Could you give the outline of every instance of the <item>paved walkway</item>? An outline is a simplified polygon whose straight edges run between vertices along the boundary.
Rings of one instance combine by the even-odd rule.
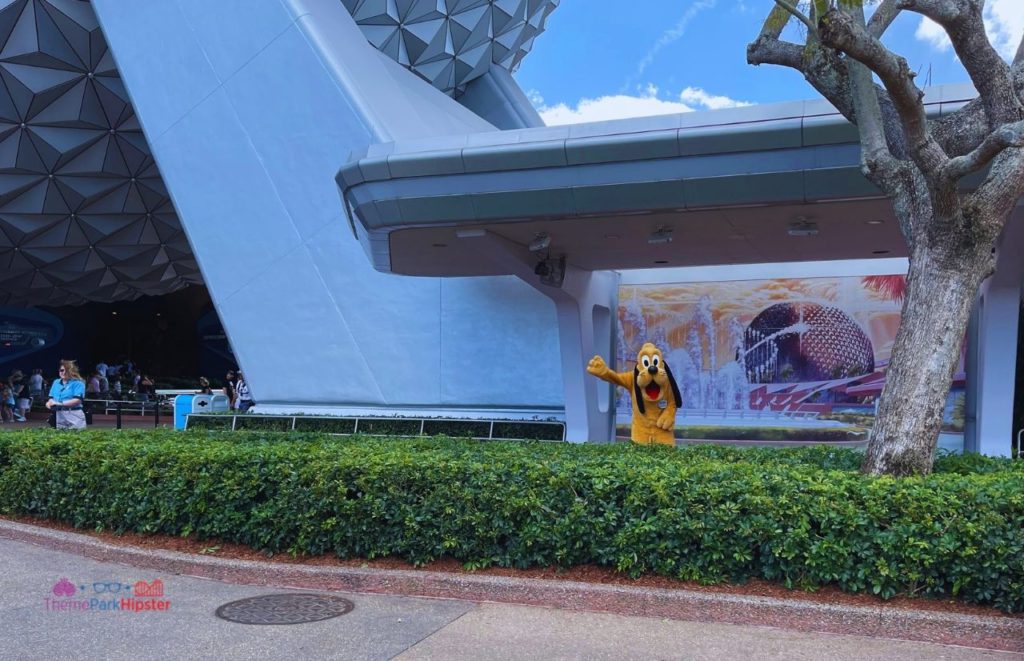
[[[300,591],[339,594],[353,601],[355,608],[346,615],[314,623],[283,626],[242,625],[221,620],[214,613],[218,606],[241,598],[290,591],[262,580],[263,586],[237,584],[115,562],[97,560],[10,538],[30,527],[7,523],[0,533],[0,618],[3,628],[0,659],[278,659],[519,659],[845,659],[914,660],[1023,659],[1021,654],[858,636],[796,632],[777,628],[707,623],[462,600],[334,592],[325,589]],[[53,588],[64,578],[76,593],[72,600],[95,597],[97,608],[107,593],[97,595],[95,583],[133,584],[161,579],[168,610],[148,612],[59,610]]]

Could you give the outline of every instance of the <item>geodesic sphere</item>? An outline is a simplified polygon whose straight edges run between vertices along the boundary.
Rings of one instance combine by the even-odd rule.
[[[750,382],[767,383],[820,381],[858,376],[872,372],[875,368],[873,347],[869,338],[856,321],[839,308],[808,302],[774,304],[760,313],[751,321],[745,334],[745,362]]]
[[[369,42],[382,52],[447,94],[458,97],[467,83],[485,74],[493,64],[514,72],[533,45],[534,39],[544,30],[547,18],[561,0],[341,0]]]

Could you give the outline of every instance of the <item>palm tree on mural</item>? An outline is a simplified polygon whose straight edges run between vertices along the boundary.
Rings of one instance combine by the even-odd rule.
[[[866,288],[875,292],[881,296],[886,300],[894,301],[900,303],[904,302],[907,286],[907,280],[905,275],[881,275],[877,276],[866,276],[862,278],[862,283]]]

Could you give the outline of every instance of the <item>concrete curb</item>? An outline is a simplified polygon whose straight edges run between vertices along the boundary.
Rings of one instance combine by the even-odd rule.
[[[389,570],[316,566],[234,560],[113,545],[82,535],[0,520],[0,537],[88,557],[95,560],[121,563],[170,573],[252,585],[495,602],[703,622],[768,626],[797,630],[909,640],[1024,653],[1024,618],[978,616],[880,606],[831,605],[801,600],[690,591],[606,585],[565,581],[406,570]]]

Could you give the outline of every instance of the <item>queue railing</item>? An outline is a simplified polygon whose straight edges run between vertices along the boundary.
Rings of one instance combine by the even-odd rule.
[[[125,399],[85,398],[83,401],[93,415],[98,413],[98,408],[102,408],[105,415],[115,414],[116,429],[123,429],[123,416],[135,414],[141,417],[152,416],[155,428],[159,428],[162,408],[166,406],[171,406],[171,400],[158,394],[149,397],[145,400],[135,399]],[[167,411],[162,414],[167,417],[172,416],[172,411]]]

